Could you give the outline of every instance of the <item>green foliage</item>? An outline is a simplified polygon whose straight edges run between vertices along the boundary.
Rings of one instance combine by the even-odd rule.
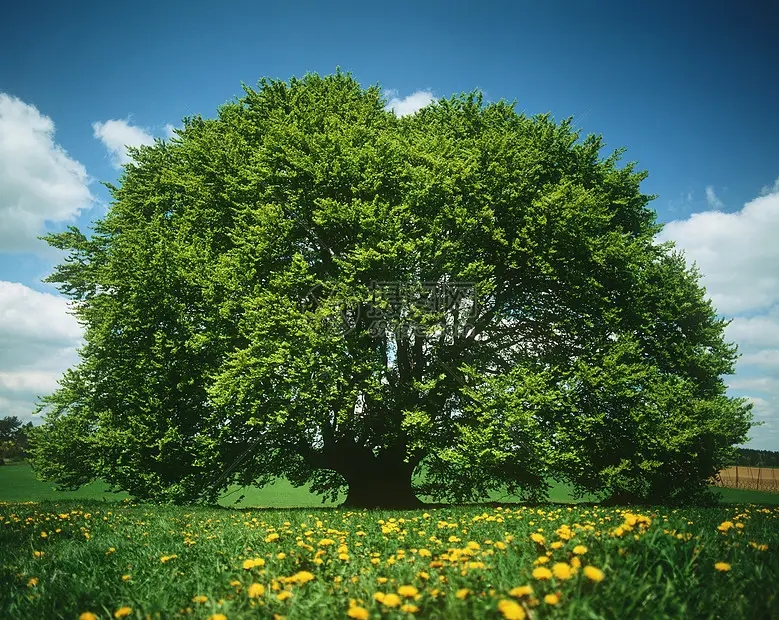
[[[599,136],[580,137],[568,119],[556,124],[548,115],[526,118],[504,101],[485,104],[480,93],[451,97],[401,119],[386,111],[378,86],[365,89],[340,71],[334,76],[260,82],[260,87],[221,107],[217,119],[188,118],[174,139],[137,150],[112,193],[113,205],[89,237],[74,228],[46,239],[71,254],[49,279],[77,303],[74,311],[87,330],[80,363],[41,405],[47,424],[34,436],[33,461],[39,474],[71,487],[97,477],[140,498],[176,501],[213,500],[230,484],[266,484],[280,475],[333,497],[348,487],[350,505],[413,504],[412,474],[422,462],[427,476],[416,491],[441,499],[469,500],[505,487],[529,499],[543,498],[549,477],[571,482],[581,494],[605,491],[641,501],[684,501],[704,494],[706,480],[734,455],[732,446],[744,440],[751,422],[748,403],[726,397],[722,376],[732,372],[737,350],[723,339],[724,327],[693,272],[671,246],[653,242],[660,228],[639,185],[646,175],[630,164],[618,168],[621,151],[604,158]]]
[[[21,459],[25,457],[28,443],[28,436],[32,427],[32,423],[23,424],[16,416],[6,416],[0,419],[0,464],[4,463],[5,459]]]

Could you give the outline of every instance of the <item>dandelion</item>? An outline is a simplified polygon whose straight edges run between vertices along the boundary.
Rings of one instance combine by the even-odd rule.
[[[27,585],[29,587],[33,587],[37,585],[38,583],[38,578],[34,577],[33,577],[29,579]]]
[[[469,595],[470,591],[468,588],[461,588],[457,590],[455,595],[457,599],[463,600]]]
[[[572,550],[574,554],[578,555],[582,555],[586,553],[587,553],[588,549],[586,546],[582,545],[576,545]]]
[[[555,550],[559,549],[563,547],[563,543],[560,541],[553,541],[555,542],[551,543],[550,547]]]
[[[208,597],[204,595],[197,595],[191,598],[192,602],[193,602],[201,604],[205,603],[208,601]]]
[[[284,601],[288,599],[292,596],[292,593],[287,590],[283,590],[276,595],[276,598],[280,601]]]
[[[523,585],[525,586],[520,586],[513,588],[509,591],[509,595],[515,597],[519,598],[531,595],[533,591],[532,587],[528,585]]]
[[[600,582],[604,579],[604,575],[603,571],[593,566],[586,566],[583,570],[583,574],[590,580],[594,582]]]
[[[717,528],[719,531],[725,533],[734,526],[733,522],[731,521],[723,521]]]
[[[542,545],[546,542],[544,536],[539,533],[534,533],[530,535],[531,540],[537,543],[538,544]]]
[[[380,602],[378,603],[383,603],[385,596],[386,596],[384,592],[379,591],[379,592],[374,593],[373,597],[375,601]]]
[[[401,611],[412,614],[417,612],[419,609],[416,605],[408,603],[401,605]]]
[[[261,567],[265,565],[265,560],[262,558],[256,558],[254,559],[248,559],[244,561],[242,565],[245,570],[249,570],[255,567]]]
[[[98,620],[98,616],[91,612],[88,611],[81,613],[78,620]]]
[[[113,615],[117,619],[123,618],[129,616],[132,612],[132,608],[128,606],[122,606],[115,611]]]
[[[248,596],[251,598],[257,598],[262,596],[265,592],[265,585],[257,583],[252,583],[248,589]]]
[[[308,571],[301,571],[293,575],[291,579],[300,584],[304,584],[315,579],[315,575]]]
[[[218,613],[210,615],[207,620],[227,620],[227,616],[225,614],[219,613]]]
[[[347,616],[356,620],[367,620],[370,616],[368,610],[363,607],[358,606],[354,606],[349,608],[347,612]]]
[[[44,556],[44,552],[43,551],[39,551],[35,550],[37,551],[33,551],[33,557],[38,558],[40,558]]]
[[[557,579],[564,580],[570,579],[573,575],[573,571],[570,565],[564,562],[560,562],[554,564],[552,568],[552,572]]]
[[[177,558],[177,554],[175,554],[168,556],[166,555],[161,557],[160,560],[161,563],[165,563],[173,559]]]
[[[498,609],[506,620],[524,620],[526,616],[525,612],[521,605],[512,600],[504,599],[498,602]]]
[[[552,571],[545,567],[539,566],[534,569],[532,573],[533,578],[540,580],[549,580],[552,576]]]
[[[390,594],[385,594],[381,603],[386,606],[392,608],[397,607],[401,604],[401,600],[398,595],[393,593],[388,593]]]
[[[726,572],[731,570],[731,566],[729,563],[723,562],[718,562],[714,564],[714,567],[717,571]]]
[[[40,535],[41,537],[41,538],[45,539],[49,536],[48,535],[46,531],[42,531]]]
[[[238,587],[242,585],[240,581],[238,580],[231,580],[229,585],[233,587]]]
[[[397,588],[397,593],[401,596],[407,598],[411,598],[415,597],[418,593],[418,589],[412,585],[404,585]]]
[[[544,602],[548,605],[557,605],[560,601],[560,597],[555,594],[547,594],[544,598]]]

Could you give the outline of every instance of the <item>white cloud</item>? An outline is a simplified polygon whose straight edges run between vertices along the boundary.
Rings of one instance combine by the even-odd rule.
[[[392,111],[398,116],[404,116],[416,113],[417,111],[435,101],[433,93],[428,90],[421,90],[413,93],[404,98],[398,98],[395,91],[387,91],[385,95],[391,97],[385,107],[386,110]]]
[[[94,122],[92,125],[94,133],[94,137],[100,140],[110,153],[113,166],[118,169],[131,161],[127,151],[127,146],[136,147],[143,145],[152,145],[155,137],[145,129],[129,124],[126,120],[114,119],[103,122]]]
[[[83,165],[70,157],[64,149],[54,141],[55,127],[52,120],[39,112],[37,108],[5,93],[0,93],[0,222],[0,250],[5,252],[46,250],[48,246],[36,238],[43,233],[46,222],[56,223],[73,221],[83,210],[91,207],[93,198],[88,188],[89,178]]]
[[[172,138],[176,136],[175,132],[176,128],[171,124],[165,124],[164,129],[166,139],[170,140]]]
[[[0,281],[0,416],[15,415],[24,421],[35,419],[32,415],[38,397],[51,393],[57,387],[57,381],[66,369],[74,365],[78,359],[76,350],[82,338],[82,330],[75,318],[68,313],[68,303],[66,299],[49,293],[41,293],[19,283]]]
[[[723,206],[711,186],[706,188],[707,201],[713,210],[692,214],[689,218],[668,223],[658,237],[659,241],[673,240],[685,252],[688,262],[695,262],[702,274],[702,281],[718,312],[734,319],[726,329],[727,338],[738,344],[741,355],[737,365],[737,373],[728,383],[738,396],[749,396],[755,404],[755,415],[766,423],[753,431],[749,447],[779,450],[779,242],[779,182],[772,189],[764,188],[762,195],[745,204],[741,210],[729,214],[720,210]]]
[[[779,177],[774,182],[773,186],[763,186],[761,190],[760,195],[767,195],[771,193],[779,193]]]
[[[708,204],[711,209],[720,209],[724,206],[721,200],[717,197],[713,187],[708,185],[705,189],[706,198]]]

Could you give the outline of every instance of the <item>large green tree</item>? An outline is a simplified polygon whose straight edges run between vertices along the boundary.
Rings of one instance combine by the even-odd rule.
[[[73,310],[86,329],[80,364],[65,375],[58,391],[41,402],[46,422],[34,436],[34,465],[41,475],[73,487],[98,477],[139,497],[177,501],[212,500],[229,484],[264,484],[281,475],[326,495],[347,489],[349,506],[414,505],[420,493],[440,499],[469,500],[506,486],[529,499],[544,497],[550,478],[571,482],[577,490],[654,501],[686,500],[705,490],[706,480],[731,458],[752,424],[748,403],[726,397],[722,376],[733,371],[736,352],[694,272],[670,245],[653,241],[661,228],[639,187],[646,174],[620,162],[621,151],[604,157],[599,136],[580,137],[570,122],[520,115],[506,102],[485,104],[478,93],[445,99],[401,119],[386,110],[379,87],[363,89],[350,75],[261,81],[259,88],[220,108],[216,119],[187,118],[175,138],[137,149],[112,192],[113,205],[88,236],[74,228],[46,239],[69,255],[48,280],[74,301]],[[415,488],[414,471],[424,474]]]

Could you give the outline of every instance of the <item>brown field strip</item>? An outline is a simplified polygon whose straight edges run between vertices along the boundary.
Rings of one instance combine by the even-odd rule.
[[[732,488],[736,488],[779,493],[779,468],[752,467],[742,466],[735,466],[723,470],[719,472],[718,479],[714,482],[718,486]]]

